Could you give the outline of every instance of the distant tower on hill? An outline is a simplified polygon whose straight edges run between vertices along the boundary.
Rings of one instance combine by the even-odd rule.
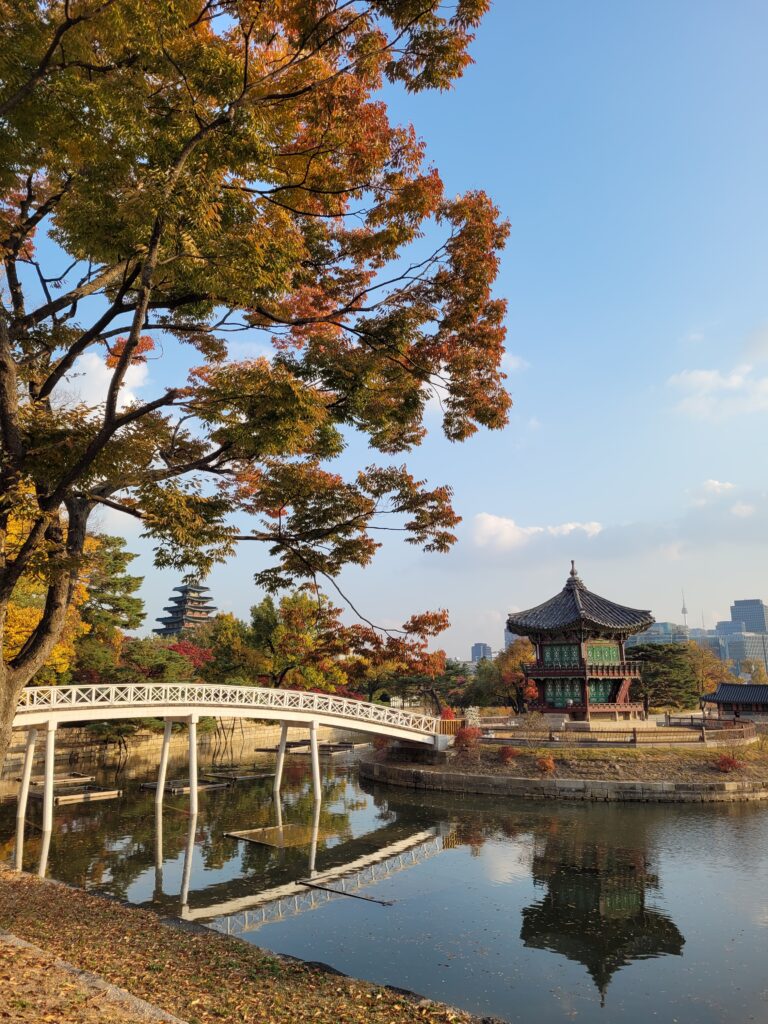
[[[210,589],[194,581],[174,588],[174,593],[170,599],[170,605],[163,610],[170,614],[156,618],[161,625],[152,632],[161,636],[176,636],[185,629],[193,628],[207,622],[218,609],[210,604],[212,598],[207,594]]]
[[[684,591],[682,591],[682,604],[681,613],[683,617],[684,624],[687,629],[687,620],[688,610],[686,606]]]

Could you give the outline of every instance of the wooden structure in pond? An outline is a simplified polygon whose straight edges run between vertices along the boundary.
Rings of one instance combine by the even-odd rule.
[[[655,621],[650,612],[620,605],[589,591],[577,574],[573,561],[570,574],[561,592],[539,606],[507,616],[507,628],[512,633],[530,638],[535,647],[536,661],[525,669],[527,680],[535,685],[536,697],[528,702],[531,710],[564,714],[575,720],[588,720],[592,717],[634,718],[643,714],[642,704],[629,702],[629,693],[632,682],[639,679],[640,664],[626,660],[625,643],[628,636],[646,629]]]

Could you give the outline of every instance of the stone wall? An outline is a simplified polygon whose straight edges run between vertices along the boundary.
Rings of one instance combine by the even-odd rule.
[[[361,777],[379,783],[419,789],[461,793],[470,793],[523,799],[550,800],[694,803],[755,801],[768,799],[768,787],[761,782],[727,781],[704,783],[636,782],[565,779],[530,779],[432,770],[364,760],[359,767]]]

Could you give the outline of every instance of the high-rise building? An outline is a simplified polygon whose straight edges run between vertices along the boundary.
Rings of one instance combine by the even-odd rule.
[[[642,644],[663,644],[684,643],[689,640],[689,631],[687,626],[667,621],[653,623],[648,629],[627,638],[626,647],[628,648]]]
[[[744,621],[724,620],[716,622],[715,633],[719,636],[723,636],[738,633],[748,632]]]
[[[185,629],[196,627],[209,620],[218,609],[209,603],[212,599],[207,593],[209,589],[194,581],[174,588],[174,595],[170,597],[171,604],[163,609],[170,614],[156,618],[162,625],[152,631],[161,636],[176,636]]]
[[[739,675],[742,671],[742,662],[747,661],[762,663],[768,672],[768,637],[766,633],[743,632],[726,635],[723,639],[724,655],[725,659],[733,661],[735,670]]]
[[[761,599],[741,599],[734,602],[730,609],[732,622],[743,622],[747,632],[754,633],[768,633],[768,608]]]
[[[492,659],[492,651],[491,646],[485,643],[474,643],[471,648],[471,660],[473,664],[475,664],[484,659]]]

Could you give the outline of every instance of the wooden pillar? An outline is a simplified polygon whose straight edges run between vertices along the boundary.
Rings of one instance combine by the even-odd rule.
[[[42,827],[44,833],[52,831],[53,821],[54,772],[55,762],[55,745],[56,723],[49,721],[47,725],[45,756],[45,770],[43,812],[43,823]]]
[[[17,803],[17,822],[15,856],[15,870],[22,871],[24,835],[27,803],[33,762],[37,730],[33,728],[27,731],[27,739],[22,772],[22,778]]]
[[[586,710],[586,720],[589,721],[591,716],[590,707],[590,698],[589,679],[585,672],[584,683],[584,702]]]
[[[196,817],[198,810],[198,775],[197,752],[197,727],[198,715],[191,715],[189,719],[188,728],[189,756],[189,775],[190,797],[190,815]]]

